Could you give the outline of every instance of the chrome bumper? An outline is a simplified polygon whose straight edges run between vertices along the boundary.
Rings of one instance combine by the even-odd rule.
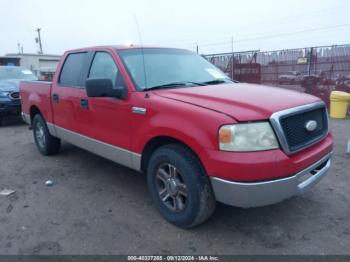
[[[269,205],[277,203],[308,190],[310,188],[322,179],[327,173],[331,164],[331,157],[332,153],[329,153],[321,159],[307,168],[293,176],[285,178],[260,182],[244,183],[225,180],[215,177],[211,177],[211,182],[217,201],[230,205],[245,208]]]

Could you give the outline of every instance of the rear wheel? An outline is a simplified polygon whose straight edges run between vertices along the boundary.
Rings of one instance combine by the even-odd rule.
[[[197,157],[187,148],[178,144],[172,144],[161,147],[154,152],[150,160],[147,177],[148,181],[148,186],[155,204],[164,218],[171,223],[182,228],[191,228],[203,222],[210,217],[215,208],[216,201],[208,178]]]
[[[34,140],[37,147],[39,151],[42,155],[51,155],[56,154],[59,152],[60,148],[61,140],[51,135],[43,118],[40,114],[36,114],[33,119],[32,123]]]

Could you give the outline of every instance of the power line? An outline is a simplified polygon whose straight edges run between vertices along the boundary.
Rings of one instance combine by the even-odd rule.
[[[336,6],[329,8],[324,9],[314,10],[310,12],[306,12],[298,15],[288,16],[281,19],[275,20],[277,19],[270,19],[267,21],[262,21],[262,23],[259,22],[259,26],[264,25],[274,24],[278,23],[278,25],[287,24],[289,23],[287,22],[293,21],[297,18],[305,17],[309,18],[313,18],[309,15],[322,14],[326,12],[329,14],[333,12],[330,11],[336,11],[340,9],[345,9],[350,6],[349,5],[348,3],[342,5]],[[198,42],[198,38],[197,40],[192,40],[188,38],[193,38],[193,35],[188,35],[181,39],[175,39],[171,40],[172,43],[176,43],[180,44],[183,43],[188,45]],[[228,39],[232,36],[232,33],[226,33],[228,34],[223,34],[218,38],[215,39],[219,40]],[[245,28],[252,26],[256,27],[256,23],[253,24],[251,24],[240,27],[240,29]],[[220,36],[216,35],[216,37]]]
[[[322,31],[330,29],[343,27],[350,26],[350,23],[346,24],[336,25],[333,26],[323,27],[309,29],[296,31],[294,32],[289,32],[274,34],[272,34],[264,36],[251,38],[247,38],[235,41],[235,43],[245,42],[255,40],[266,39],[279,37],[284,36],[294,35],[304,33],[318,31]],[[225,41],[223,42],[219,42],[207,44],[202,44],[199,46],[205,47],[209,46],[226,45],[232,42],[228,41]]]

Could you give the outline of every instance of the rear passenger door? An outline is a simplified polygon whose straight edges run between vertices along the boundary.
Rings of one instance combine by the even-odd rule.
[[[80,128],[79,121],[82,116],[80,113],[81,102],[81,98],[85,96],[84,79],[89,63],[89,59],[91,59],[91,54],[87,52],[80,52],[76,53],[69,53],[65,58],[65,60],[59,76],[56,85],[53,85],[51,93],[52,106],[54,123],[56,127],[56,131],[60,134],[64,133],[68,130],[69,131],[79,132]]]

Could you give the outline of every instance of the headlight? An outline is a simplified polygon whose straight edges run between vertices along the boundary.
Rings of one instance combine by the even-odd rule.
[[[0,97],[7,97],[9,94],[9,92],[0,91]]]
[[[228,125],[222,126],[219,130],[219,146],[220,150],[227,151],[239,151],[243,152],[252,151],[259,151],[264,150],[275,149],[279,147],[276,137],[273,131],[269,122],[258,122],[256,123],[236,124],[232,125]]]

